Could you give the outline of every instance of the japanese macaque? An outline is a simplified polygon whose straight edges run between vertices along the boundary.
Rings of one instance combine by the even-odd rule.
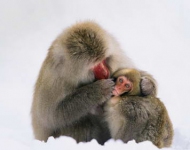
[[[96,23],[89,21],[78,23],[68,28],[61,33],[53,43],[49,49],[49,51],[43,63],[37,80],[35,86],[31,111],[33,131],[36,139],[43,141],[47,141],[49,136],[58,137],[62,135],[73,137],[78,142],[87,142],[96,139],[99,144],[104,144],[107,140],[111,138],[109,130],[103,114],[94,115],[89,112],[95,107],[100,107],[104,103],[111,98],[114,85],[113,79],[107,79],[117,70],[123,68],[134,68],[133,64],[120,48],[116,40]],[[142,93],[145,95],[156,95],[156,84],[154,79],[148,74],[142,71],[140,73],[142,78],[141,85]],[[134,118],[139,116],[134,115]]]
[[[127,93],[127,95],[141,95],[140,84],[141,80],[141,76],[139,71],[135,69],[122,69],[120,70],[115,72],[112,77],[114,78],[115,82],[114,90],[113,91],[113,95],[116,96],[123,95],[121,94]]]
[[[105,105],[105,117],[108,124],[109,130],[110,128],[111,137],[115,139],[120,139],[126,142],[133,139],[137,142],[140,142],[148,140],[150,141],[159,148],[168,147],[171,145],[173,137],[173,127],[171,122],[167,111],[163,103],[159,99],[154,96],[146,96],[142,97],[140,86],[141,78],[140,71],[133,69],[121,69],[114,74],[113,77],[116,81],[113,93],[114,97],[107,101]]]

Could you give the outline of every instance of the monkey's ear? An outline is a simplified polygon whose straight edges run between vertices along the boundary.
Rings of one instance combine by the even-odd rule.
[[[133,89],[129,92],[127,93],[130,95],[136,95],[141,96],[141,85],[140,87],[141,81],[141,76],[139,71],[135,69],[129,69],[128,72],[127,77],[128,75],[129,80],[131,81],[133,85]]]
[[[133,84],[133,89],[132,90],[128,92],[128,96],[129,95],[141,96],[141,92],[140,83],[140,78],[138,81],[138,79],[134,81]]]

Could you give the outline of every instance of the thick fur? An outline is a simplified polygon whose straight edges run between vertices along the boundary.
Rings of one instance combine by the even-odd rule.
[[[133,64],[120,48],[116,40],[107,32],[94,22],[87,21],[87,22],[78,23],[70,27],[63,31],[52,44],[46,57],[43,63],[37,80],[35,86],[31,111],[33,131],[36,139],[44,141],[47,141],[50,136],[58,137],[62,135],[70,136],[77,140],[77,142],[84,141],[89,141],[92,139],[96,139],[101,144],[105,144],[103,143],[111,137],[108,128],[105,123],[102,115],[93,115],[89,113],[91,109],[100,105],[112,97],[111,95],[114,84],[112,80],[108,79],[100,80],[95,82],[94,75],[91,69],[93,67],[103,60],[106,59],[111,74],[117,70],[123,68],[134,68]],[[145,85],[143,83],[142,91],[148,91],[153,94],[156,89],[157,88],[147,89],[148,85],[153,83],[148,80]],[[145,79],[148,74],[141,74]],[[152,82],[155,79],[151,78]]]
[[[140,85],[141,79],[141,75],[139,71],[135,69],[121,69],[117,71],[113,74],[112,78],[113,77],[114,78],[118,78],[120,76],[124,76],[132,82],[133,86],[132,90],[128,92],[127,91],[127,95],[134,95],[138,96],[136,95],[141,95],[141,90]]]
[[[117,97],[115,103],[114,103],[110,101],[109,100],[105,106],[106,116],[106,120],[108,123],[110,129],[111,135],[114,139],[120,139],[127,143],[129,141],[134,139],[136,142],[140,142],[148,140],[150,141],[159,148],[167,147],[171,146],[173,137],[173,127],[164,104],[160,101],[160,99],[150,96],[145,97],[133,96],[124,96],[124,95],[120,97]]]

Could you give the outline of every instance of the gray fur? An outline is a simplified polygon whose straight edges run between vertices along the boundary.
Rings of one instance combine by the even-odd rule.
[[[167,147],[171,146],[173,138],[173,129],[172,124],[168,115],[168,113],[163,103],[157,98],[150,96],[145,97],[133,96],[127,96],[122,95],[118,103],[114,105],[105,106],[105,108],[107,112],[106,114],[108,123],[111,123],[113,128],[114,124],[118,126],[118,122],[123,122],[123,124],[119,124],[121,126],[116,128],[118,129],[111,135],[115,139],[120,139],[124,141],[126,143],[131,140],[135,140],[137,143],[140,142],[148,140],[150,141],[159,148]],[[115,118],[115,113],[119,113],[118,114],[119,117]],[[116,122],[112,121],[114,120],[118,121]]]
[[[121,68],[134,68],[134,66],[128,57],[123,52],[120,48],[116,40],[97,24],[92,22],[85,22],[79,23],[63,31],[53,43],[49,50],[46,58],[43,63],[37,80],[35,86],[31,111],[33,131],[36,139],[43,141],[47,141],[49,136],[57,137],[64,135],[72,137],[78,142],[83,141],[89,141],[92,139],[96,139],[101,145],[110,138],[110,134],[107,126],[104,121],[103,115],[91,115],[91,109],[100,105],[109,99],[110,99],[114,83],[109,79],[100,80],[95,82],[94,76],[91,68],[93,67],[101,61],[105,59],[107,60],[108,66],[111,74]],[[149,74],[144,74],[141,76],[146,76]]]

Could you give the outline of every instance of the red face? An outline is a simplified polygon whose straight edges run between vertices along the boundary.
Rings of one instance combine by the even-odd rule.
[[[116,81],[115,88],[114,86],[113,94],[114,96],[118,96],[126,92],[128,92],[132,90],[133,86],[132,82],[126,77],[124,76],[119,76]]]
[[[108,79],[110,74],[109,70],[106,64],[105,60],[103,60],[103,61],[93,68],[94,75],[96,80],[104,79]]]

